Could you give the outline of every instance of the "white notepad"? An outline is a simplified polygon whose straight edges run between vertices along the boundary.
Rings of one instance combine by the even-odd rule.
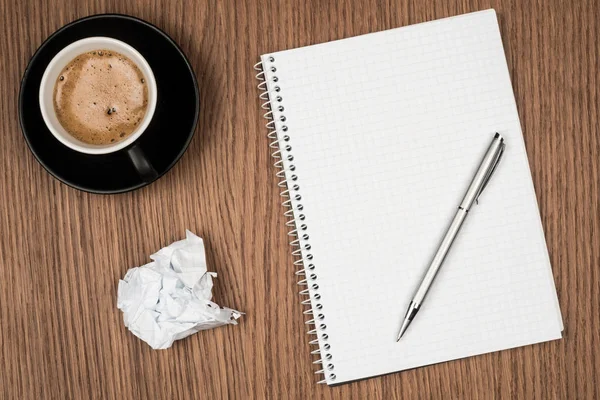
[[[326,383],[335,384],[430,364],[561,338],[562,322],[526,152],[495,12],[489,10],[262,56],[262,84],[270,121],[272,144],[285,182],[281,182],[284,197],[290,195],[290,226],[298,228],[301,253],[296,263],[315,322],[308,327],[320,353]],[[400,343],[395,341],[406,308],[495,132],[499,132],[506,140],[506,152],[478,205],[474,205],[420,311]]]

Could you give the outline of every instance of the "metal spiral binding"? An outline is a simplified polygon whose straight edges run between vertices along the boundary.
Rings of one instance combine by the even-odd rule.
[[[262,61],[254,65],[254,69],[259,72],[255,76],[260,82],[257,87],[261,91],[259,98],[264,101],[260,108],[267,110],[263,116],[268,120],[266,126],[269,131],[267,136],[270,140],[269,147],[275,151],[271,154],[275,161],[274,165],[278,170],[276,175],[280,180],[277,185],[282,189],[280,194],[283,198],[282,206],[287,209],[283,214],[287,219],[286,225],[291,229],[288,234],[291,238],[290,244],[293,248],[292,255],[297,258],[294,262],[294,266],[300,268],[294,274],[299,277],[298,285],[303,289],[298,293],[306,297],[300,304],[312,307],[303,313],[311,318],[304,323],[312,328],[306,333],[316,337],[308,343],[319,348],[310,352],[321,357],[312,364],[319,364],[323,367],[314,374],[323,374],[325,378],[317,383],[325,383],[336,380],[335,367],[332,362],[331,345],[327,343],[329,338],[326,332],[325,316],[322,312],[323,308],[317,280],[317,269],[313,261],[313,256],[310,252],[311,248],[306,220],[301,202],[302,197],[299,192],[298,177],[293,160],[291,138],[288,133],[289,129],[285,122],[282,88],[276,83],[280,80],[275,74],[277,70],[274,56],[267,56],[265,66]]]

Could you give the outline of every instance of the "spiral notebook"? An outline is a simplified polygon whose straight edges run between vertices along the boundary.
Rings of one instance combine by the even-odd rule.
[[[562,321],[526,152],[495,11],[488,10],[327,43],[263,55],[258,65],[262,101],[284,202],[303,302],[311,319],[307,324],[322,383],[336,384],[450,360],[562,338]],[[396,338],[405,310],[495,131],[506,139],[506,151],[492,181],[470,213],[418,315],[400,343]]]

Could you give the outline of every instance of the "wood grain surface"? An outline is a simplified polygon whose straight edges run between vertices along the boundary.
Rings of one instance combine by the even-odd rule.
[[[579,399],[600,398],[600,190],[599,68],[600,4],[596,1],[497,1],[479,0],[445,1],[342,1],[79,0],[0,0],[0,127],[0,398],[15,399],[335,398],[378,399],[432,398]],[[252,67],[262,53],[308,45],[488,8],[497,10],[565,325],[563,340],[449,362],[331,388],[316,383],[283,217]],[[190,148],[177,166],[159,181],[134,193],[109,196],[82,193],[56,181],[37,163],[27,147],[19,128],[17,102],[20,79],[30,57],[45,38],[61,26],[80,17],[109,11],[138,16],[162,28],[181,45],[197,73],[202,99],[200,122]],[[116,303],[117,282],[129,268],[148,262],[148,254],[184,236],[186,227],[206,239],[209,267],[218,273],[214,294],[215,302],[247,312],[240,324],[198,333],[165,351],[154,351],[126,330]]]

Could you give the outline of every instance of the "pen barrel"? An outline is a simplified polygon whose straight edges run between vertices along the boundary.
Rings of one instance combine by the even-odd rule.
[[[428,292],[440,268],[450,249],[452,244],[456,237],[468,213],[466,210],[459,207],[438,248],[412,300],[418,305],[422,303]]]

